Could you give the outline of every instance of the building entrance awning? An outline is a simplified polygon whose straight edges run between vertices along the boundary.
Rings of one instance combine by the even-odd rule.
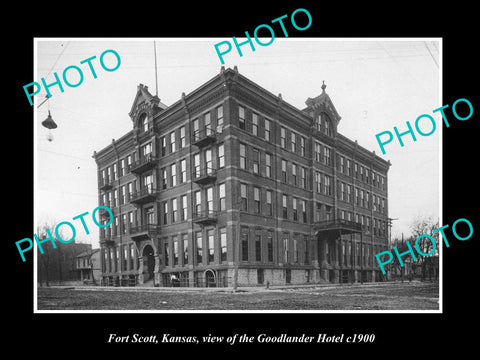
[[[319,232],[328,236],[328,233],[341,234],[345,234],[362,233],[362,225],[359,223],[342,219],[338,219],[334,220],[328,220],[315,223],[314,230],[318,236]]]

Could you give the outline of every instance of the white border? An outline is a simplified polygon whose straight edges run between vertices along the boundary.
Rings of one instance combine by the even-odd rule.
[[[433,310],[39,310],[37,302],[37,268],[38,260],[37,251],[33,250],[33,273],[34,313],[77,313],[81,314],[90,313],[98,314],[127,313],[155,313],[178,314],[232,313],[273,314],[322,314],[326,313],[343,314],[390,313],[406,313],[411,314],[426,313],[443,314],[443,241],[439,251],[439,310]],[[442,91],[443,85],[443,38],[414,38],[384,38],[380,37],[372,38],[313,38],[275,38],[276,41],[354,41],[358,42],[367,41],[439,41],[439,91],[440,107],[443,103]],[[224,41],[224,38],[122,38],[53,38],[33,38],[34,62],[33,67],[34,80],[38,78],[37,65],[37,47],[38,41],[64,41],[68,40],[75,41],[152,41],[156,39],[163,41]],[[439,126],[440,130],[439,139],[440,143],[439,152],[439,224],[443,226],[443,214],[442,209],[443,199],[442,195],[443,183],[443,166],[442,162],[443,142],[443,126]],[[37,123],[38,119],[37,102],[37,95],[34,100],[34,194],[37,194],[37,160],[38,156],[37,147]],[[36,233],[37,217],[36,207],[34,205],[34,214],[33,233]],[[162,293],[161,289],[158,293]]]

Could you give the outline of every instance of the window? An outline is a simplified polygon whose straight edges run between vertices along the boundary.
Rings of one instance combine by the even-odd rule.
[[[132,193],[133,195],[134,183],[130,182],[129,184],[128,182],[128,196],[131,197]]]
[[[266,160],[265,167],[265,176],[269,178],[271,178],[272,172],[272,155],[267,153],[265,155],[265,162]]]
[[[298,185],[297,184],[297,166],[296,164],[292,164],[292,181],[294,186]]]
[[[113,194],[113,207],[117,206],[118,204],[118,190],[116,189],[114,189]]]
[[[246,169],[246,145],[241,143],[240,144],[240,168],[245,169]]]
[[[202,263],[203,254],[202,233],[203,232],[199,231],[195,233],[196,245],[196,263],[198,264]]]
[[[350,176],[351,176],[351,162],[348,158],[346,161],[347,171],[347,175]]]
[[[214,231],[213,229],[209,229],[207,232],[208,253],[208,263],[213,263],[214,261]]]
[[[134,265],[135,253],[135,249],[134,244],[129,244],[130,252],[129,264],[129,268],[130,270],[134,270]]]
[[[243,211],[247,211],[248,207],[247,196],[247,185],[242,183],[240,184],[241,206],[241,210]]]
[[[254,213],[260,213],[260,188],[256,187],[254,187]]]
[[[326,115],[323,115],[322,117],[324,121],[324,133],[329,136],[331,136],[332,135],[331,130],[330,121]]]
[[[127,221],[127,214],[123,214],[121,215],[121,219],[120,228],[121,234],[126,234],[126,230],[127,226],[126,227]]]
[[[262,258],[261,249],[261,236],[260,234],[256,234],[255,237],[255,261],[259,261],[260,262]]]
[[[286,149],[286,129],[282,127],[281,130],[281,144],[280,144],[282,148]]]
[[[226,262],[227,260],[227,239],[226,228],[221,228],[219,229],[220,235],[220,261],[222,262]]]
[[[219,198],[219,210],[221,211],[225,211],[226,209],[226,197],[225,188],[225,184],[223,183],[224,184],[219,184],[218,190],[219,192],[218,196]]]
[[[185,147],[186,145],[186,139],[185,130],[185,126],[181,126],[183,127],[180,127],[180,139],[179,148],[181,149]]]
[[[265,122],[265,140],[270,141],[271,139],[271,124],[270,120],[266,119],[265,118],[264,124]]]
[[[194,195],[195,205],[194,203],[195,209],[195,213],[197,214],[201,213],[201,193],[199,190],[195,192]]]
[[[187,195],[182,195],[181,198],[181,219],[182,221],[187,220],[188,215],[187,210]]]
[[[200,159],[200,153],[199,155],[198,153],[194,155],[194,177],[196,178],[200,177],[201,170]]]
[[[124,185],[125,186],[121,186],[120,191],[120,204],[123,204],[128,201],[127,198],[126,190],[126,186]]]
[[[163,222],[165,224],[169,223],[168,222],[168,203],[167,201],[163,201],[162,204]]]
[[[321,184],[321,180],[322,174],[319,172],[315,172],[315,178],[316,190],[318,193],[322,193]]]
[[[180,183],[185,183],[187,179],[186,174],[186,159],[182,159],[180,162]]]
[[[193,136],[195,140],[198,140],[199,138],[199,121],[198,119],[194,119],[192,122]]]
[[[172,222],[177,222],[178,220],[178,216],[177,199],[175,198],[173,199],[172,200]]]
[[[340,182],[340,200],[345,201],[345,184],[342,182]]]
[[[224,145],[225,144],[221,144],[219,145],[218,146],[217,152],[218,156],[218,167],[219,169],[224,167],[225,165]]]
[[[332,188],[331,181],[331,177],[327,175],[325,175],[324,187],[325,189],[324,194],[327,195],[332,195]]]
[[[305,137],[301,136],[300,137],[300,152],[301,156],[305,156],[306,152],[305,151],[305,144],[306,140]]]
[[[340,159],[339,164],[339,168],[340,172],[345,173],[345,167],[344,169],[345,163],[345,158],[343,156],[339,156]]]
[[[207,112],[204,116],[204,131],[206,136],[210,136],[212,133],[211,116],[209,112]]]
[[[298,199],[294,197],[293,200],[293,220],[296,221],[298,220],[298,218],[297,203]]]
[[[291,135],[292,151],[294,152],[298,152],[297,151],[296,134],[292,130]]]
[[[273,215],[272,196],[272,192],[271,190],[267,190],[266,193],[266,215],[271,216]]]
[[[320,144],[316,142],[315,145],[315,159],[317,162],[321,162],[321,146]]]
[[[257,174],[259,173],[259,156],[260,158],[259,150],[257,149],[253,149],[253,172]]]
[[[321,131],[321,115],[318,115],[316,119],[316,125],[317,131]]]
[[[206,169],[207,173],[211,173],[213,169],[212,152],[212,150],[211,149],[207,149],[206,151],[205,149],[205,161]]]
[[[170,153],[175,152],[176,150],[175,132],[171,132],[170,135]]]
[[[307,223],[307,218],[306,205],[306,201],[304,200],[300,200],[300,206],[301,216],[303,223]]]
[[[294,263],[298,263],[298,242],[296,238],[294,238],[293,241],[293,261]]]
[[[241,106],[239,106],[239,127],[240,129],[245,130],[245,108]]]
[[[288,247],[288,234],[284,234],[283,241],[284,259],[284,263],[288,263],[289,258],[288,255],[289,250]]]
[[[213,212],[213,187],[210,187],[206,189],[206,210],[209,214]]]
[[[135,225],[133,212],[131,210],[128,214],[128,220],[129,228],[132,229]]]
[[[258,136],[258,115],[256,113],[252,113],[252,134],[256,136]]]
[[[328,166],[332,165],[331,164],[331,149],[325,146],[324,147],[324,164]]]
[[[162,189],[166,189],[167,187],[167,173],[166,168],[162,168],[161,170],[160,168],[160,174],[162,181]]]
[[[178,265],[179,255],[178,237],[176,236],[172,236],[173,250],[173,265]]]
[[[169,244],[168,239],[165,239],[164,248],[165,262],[165,266],[168,266],[169,264],[169,252],[170,254],[169,248]]]
[[[286,195],[282,195],[282,217],[285,219],[289,218],[288,217],[287,201],[287,197]]]
[[[161,156],[165,156],[166,154],[166,140],[165,136],[162,136],[160,141],[161,143]]]
[[[142,114],[139,120],[139,123],[143,132],[147,132],[148,130],[148,119],[146,113]]]
[[[120,177],[124,175],[125,173],[125,165],[126,159],[122,159],[120,160],[119,175]]]
[[[300,186],[305,189],[306,189],[306,169],[303,167],[301,167],[300,170],[300,177],[301,181],[300,182]]]
[[[248,239],[248,232],[244,230],[241,235],[241,245],[242,249],[241,253],[242,257],[241,260],[244,261],[248,261],[249,246]]]
[[[183,265],[187,265],[188,263],[188,234],[184,234],[182,235],[183,243]]]
[[[113,164],[113,169],[112,180],[116,180],[118,178],[117,175],[117,164],[115,164],[117,163]]]
[[[269,231],[267,234],[267,241],[266,239],[267,245],[267,261],[269,262],[273,262],[273,233]]]
[[[286,183],[287,181],[287,164],[286,160],[283,160],[282,158],[281,162],[282,180],[282,182]]]
[[[176,186],[176,165],[175,163],[170,165],[170,183],[172,187],[175,186]]]
[[[223,105],[220,106],[216,108],[217,122],[217,133],[222,133],[223,131],[224,120],[223,115]]]

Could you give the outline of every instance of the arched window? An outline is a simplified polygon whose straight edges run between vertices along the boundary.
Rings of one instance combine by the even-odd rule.
[[[324,113],[321,114],[322,120],[322,125],[324,134],[328,136],[332,136],[332,124],[330,118]]]
[[[149,131],[148,130],[148,120],[147,115],[148,114],[145,113],[141,114],[138,121],[139,127],[143,132]]]

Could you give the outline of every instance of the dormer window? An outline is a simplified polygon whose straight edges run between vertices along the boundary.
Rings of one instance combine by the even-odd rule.
[[[330,119],[327,114],[323,113],[322,113],[317,116],[317,117],[316,125],[317,131],[321,132],[326,135],[328,136],[332,136],[332,124]]]
[[[322,118],[324,125],[324,131],[325,135],[331,136],[331,126],[330,121],[326,115],[324,114],[322,114]]]
[[[146,113],[144,113],[140,115],[139,120],[139,128],[142,130],[140,131],[147,132],[148,130],[148,118]]]

